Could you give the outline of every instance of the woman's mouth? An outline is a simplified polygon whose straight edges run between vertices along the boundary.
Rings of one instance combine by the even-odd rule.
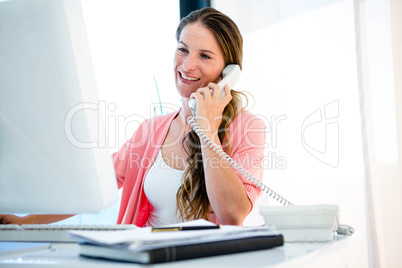
[[[180,76],[182,79],[182,80],[190,82],[194,82],[200,80],[200,78],[193,77],[187,76],[182,73],[179,71]]]

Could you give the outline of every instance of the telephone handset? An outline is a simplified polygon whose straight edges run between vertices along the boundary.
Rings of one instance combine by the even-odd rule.
[[[353,227],[338,224],[338,206],[330,205],[302,206],[293,207],[294,205],[260,181],[242,167],[206,136],[198,126],[194,118],[196,111],[196,99],[192,98],[188,103],[193,115],[186,119],[197,135],[224,160],[244,177],[274,199],[285,206],[290,206],[294,208],[281,210],[277,207],[262,207],[262,215],[269,218],[267,224],[272,224],[272,220],[276,217],[277,222],[275,225],[277,229],[284,233],[286,241],[325,241],[332,240],[332,231],[344,235],[352,235],[354,231]],[[239,65],[231,64],[226,66],[222,73],[223,79],[218,83],[221,91],[220,97],[224,97],[224,87],[227,83],[231,89],[238,80],[241,73]],[[291,225],[289,222],[296,222],[296,225],[289,229]],[[280,229],[282,223],[286,226],[284,230]],[[309,235],[305,232],[309,230]],[[294,216],[299,217],[295,220]]]
[[[241,71],[239,66],[235,64],[230,64],[225,67],[225,68],[222,73],[222,75],[223,79],[217,84],[220,86],[220,95],[221,99],[225,95],[224,90],[225,85],[228,84],[230,88],[233,88],[236,83],[240,77]],[[197,102],[196,104],[196,99],[192,98],[191,98],[188,103],[191,110],[194,116],[196,113],[196,108]],[[212,89],[211,92],[212,94]]]

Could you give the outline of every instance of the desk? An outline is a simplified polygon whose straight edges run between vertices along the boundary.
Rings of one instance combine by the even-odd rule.
[[[152,265],[144,265],[87,258],[79,256],[79,245],[72,243],[53,243],[50,249],[39,250],[16,254],[0,256],[0,268],[16,267],[50,267],[75,267],[95,268],[112,267],[189,267],[193,268],[202,267],[206,267],[210,268],[221,267],[274,267],[279,268],[295,267],[299,268],[304,267],[344,267],[348,266],[348,261],[345,252],[353,250],[357,243],[361,238],[358,233],[351,237],[345,237],[339,236],[334,238],[333,242],[319,243],[286,243],[282,246],[267,250],[263,250],[244,253],[233,254],[204,258],[160,264]]]

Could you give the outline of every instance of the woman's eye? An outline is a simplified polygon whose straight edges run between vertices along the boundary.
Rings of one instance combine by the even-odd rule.
[[[184,48],[178,48],[178,51],[184,53],[188,51]]]
[[[202,54],[201,57],[205,59],[210,59],[210,57],[208,55],[204,54]]]

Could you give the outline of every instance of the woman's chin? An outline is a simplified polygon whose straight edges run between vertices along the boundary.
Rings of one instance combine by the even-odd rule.
[[[177,88],[177,91],[182,98],[185,99],[189,99],[192,93],[197,91],[195,89],[194,91],[189,89]]]

